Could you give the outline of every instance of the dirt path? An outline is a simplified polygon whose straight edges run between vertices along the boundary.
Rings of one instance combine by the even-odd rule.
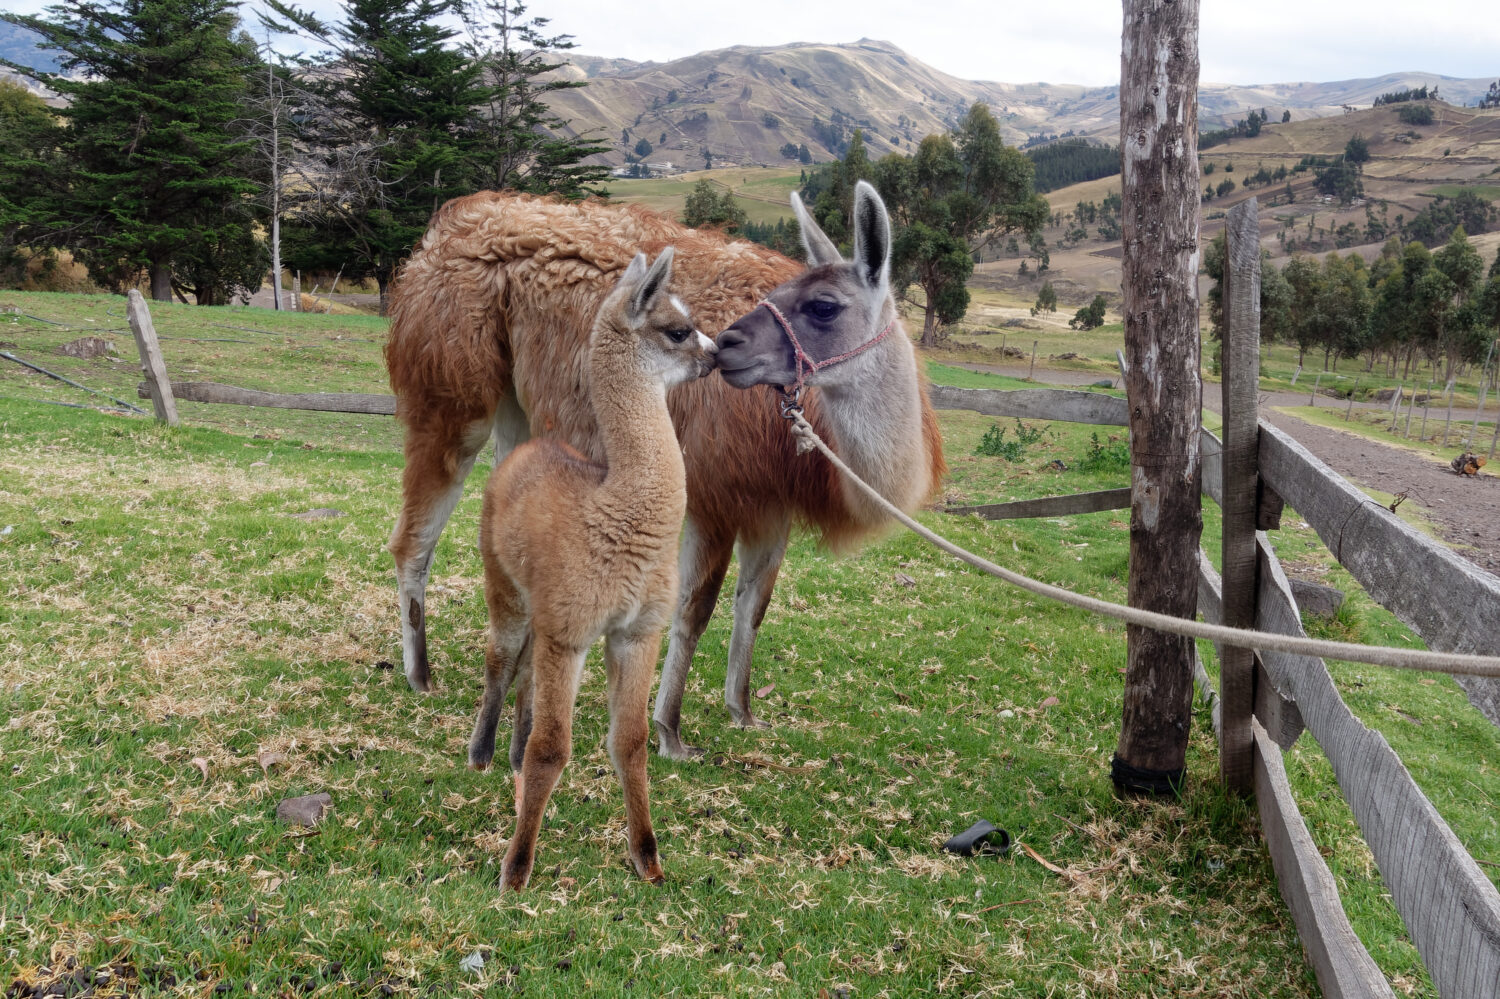
[[[1407,493],[1408,501],[1423,509],[1446,542],[1460,556],[1491,573],[1500,576],[1500,480],[1487,469],[1476,476],[1457,476],[1445,462],[1356,434],[1312,424],[1274,408],[1307,405],[1305,396],[1275,394],[1263,403],[1262,414],[1269,422],[1290,435],[1342,476],[1355,484],[1391,494]],[[1205,407],[1219,412],[1217,385],[1205,387]]]

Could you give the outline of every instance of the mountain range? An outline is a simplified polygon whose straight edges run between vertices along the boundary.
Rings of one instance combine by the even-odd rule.
[[[770,47],[735,46],[656,64],[567,53],[568,64],[559,73],[589,85],[557,94],[553,108],[579,132],[592,132],[614,146],[606,161],[623,164],[643,138],[653,147],[644,160],[698,168],[709,153],[715,165],[789,163],[783,152],[806,145],[815,162],[839,156],[855,126],[861,129],[872,159],[892,151],[907,152],[927,134],[949,129],[975,100],[990,104],[1009,142],[1022,144],[1043,136],[1073,134],[1114,144],[1119,128],[1118,88],[1036,82],[1023,84],[965,80],[937,70],[884,41],[865,39],[845,44],[792,44]],[[1200,83],[1199,127],[1206,130],[1232,124],[1253,109],[1265,109],[1276,122],[1286,110],[1294,120],[1344,113],[1345,107],[1370,106],[1378,95],[1401,89],[1435,85],[1449,104],[1472,104],[1488,89],[1491,79],[1459,79],[1426,72],[1400,72],[1367,79],[1246,85]]]
[[[558,75],[588,85],[555,92],[552,106],[574,132],[592,134],[611,145],[601,161],[616,166],[638,157],[649,163],[695,168],[711,159],[714,165],[794,164],[805,146],[808,160],[825,161],[841,155],[855,128],[860,128],[872,159],[893,151],[908,152],[926,135],[951,128],[974,102],[983,101],[993,109],[1008,142],[1020,145],[1047,136],[1072,134],[1114,144],[1118,133],[1118,88],[1046,83],[1010,83],[964,80],[912,58],[891,42],[863,39],[845,44],[796,43],[767,47],[735,46],[660,63],[564,53]],[[1472,104],[1488,89],[1491,79],[1459,79],[1426,72],[1400,72],[1367,79],[1246,85],[1199,83],[1199,125],[1204,130],[1230,125],[1253,109],[1265,109],[1275,122],[1287,111],[1293,120],[1339,114],[1349,107],[1368,107],[1379,94],[1412,87],[1438,87],[1442,98],[1451,104]],[[55,54],[35,48],[39,35],[0,21],[0,58],[55,70]]]

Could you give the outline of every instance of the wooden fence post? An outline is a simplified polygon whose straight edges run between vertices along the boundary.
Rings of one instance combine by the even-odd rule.
[[[1202,526],[1200,441],[1202,388],[1197,274],[1201,250],[1197,111],[1199,0],[1163,4],[1148,0],[1124,0],[1120,103],[1123,216],[1123,314],[1132,473],[1128,605],[1191,619],[1197,612],[1197,588],[1184,583],[1194,578]],[[1127,630],[1127,660],[1120,739],[1112,762],[1112,781],[1121,793],[1172,794],[1183,787],[1190,724],[1195,644],[1179,637],[1131,625]]]
[[[1254,196],[1229,210],[1226,225],[1226,257],[1223,300],[1227,333],[1223,349],[1223,440],[1222,535],[1223,623],[1233,628],[1255,627],[1257,580],[1256,509],[1258,469],[1258,407],[1260,288],[1261,281],[1258,206]],[[1254,706],[1254,653],[1251,649],[1226,645],[1221,647],[1221,705],[1220,776],[1225,786],[1246,795],[1254,790],[1252,714]]]
[[[132,289],[128,293],[127,317],[133,333],[156,419],[171,426],[179,424],[173,393],[149,310],[144,298],[138,290]]]
[[[1034,340],[1029,372],[1027,381],[1034,380],[1034,372],[1037,348],[1039,341]]]

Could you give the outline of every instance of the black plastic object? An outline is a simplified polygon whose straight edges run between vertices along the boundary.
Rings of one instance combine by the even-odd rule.
[[[960,855],[969,856],[977,852],[1003,854],[1009,851],[1011,844],[1011,836],[1004,830],[998,828],[988,821],[981,819],[962,832],[952,837],[943,844],[943,850]]]

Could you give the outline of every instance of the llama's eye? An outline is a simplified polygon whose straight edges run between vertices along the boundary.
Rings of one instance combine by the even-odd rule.
[[[686,341],[695,332],[691,329],[679,328],[665,330],[666,335],[672,342],[680,344]]]
[[[824,322],[830,321],[842,311],[843,306],[835,301],[823,299],[815,299],[808,302],[804,307],[804,311],[816,320]]]

